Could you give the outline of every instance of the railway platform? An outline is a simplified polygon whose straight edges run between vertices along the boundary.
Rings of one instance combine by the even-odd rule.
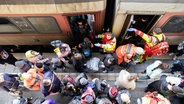
[[[148,65],[152,63],[156,60],[160,60],[167,63],[172,67],[172,61],[173,63],[172,56],[171,58],[168,54],[160,57],[153,56],[152,58],[141,64],[137,64],[136,66],[132,66],[128,69],[125,70],[129,71],[132,74],[140,76],[144,76],[145,75],[140,72],[143,72]],[[114,85],[114,83],[119,73],[123,68],[118,66],[119,65],[115,65],[113,71],[109,71],[108,73],[87,73],[88,78],[91,79],[96,77],[107,80],[109,84]],[[137,82],[136,89],[132,91],[130,91],[132,96],[131,97],[131,104],[136,104],[136,99],[141,97],[144,93],[144,88],[151,82],[158,79],[151,79],[147,80],[142,80]],[[20,73],[19,69],[18,68],[11,65],[5,64],[7,65],[0,65],[0,73]],[[16,98],[3,91],[0,91],[0,102],[4,102],[1,104],[12,104],[12,100]],[[60,94],[58,95],[54,95],[46,97],[47,98],[51,98],[55,99],[57,103],[55,104],[68,104],[71,98],[69,97],[63,96]],[[71,65],[71,69],[66,69],[65,73],[61,70],[60,69],[56,70],[57,75],[61,78],[65,75],[68,74],[75,78],[79,73],[74,70],[72,66]],[[43,97],[43,96],[40,91],[25,91],[24,94],[25,97],[32,97],[36,98],[39,97]],[[14,56],[18,59],[24,59],[25,57],[24,53],[14,53]],[[57,57],[55,54],[51,53],[43,53],[43,56],[48,58]],[[102,58],[102,54],[96,53],[95,54],[94,52],[93,57],[97,57]],[[165,74],[173,76],[173,74],[170,74],[170,70],[166,71],[162,74]],[[182,57],[177,58],[179,59],[184,59],[183,55]]]

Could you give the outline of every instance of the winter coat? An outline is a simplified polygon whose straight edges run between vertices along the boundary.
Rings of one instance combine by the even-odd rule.
[[[102,38],[102,42],[103,41],[101,45],[100,44],[100,48],[103,48],[103,52],[110,52],[111,53],[115,51],[116,45],[116,38],[113,33],[113,38],[109,40],[107,38],[107,33],[103,33],[105,34],[98,35],[98,38]]]
[[[119,46],[116,50],[116,54],[118,58],[118,64],[122,64],[120,63],[124,62],[128,63],[133,60],[130,59],[134,56],[135,56],[136,52],[136,46],[133,44],[125,44],[127,45]]]
[[[50,83],[52,84],[48,86],[44,86],[42,83],[40,84],[41,92],[45,95],[43,96],[48,96],[51,92],[54,93],[59,92],[61,89],[61,82],[58,77],[57,77],[53,71],[48,71],[44,74],[43,79],[49,79],[53,82]]]
[[[19,84],[18,79],[17,81],[15,77],[19,77],[18,76],[17,74],[10,74],[4,73],[0,75],[1,79],[2,80],[4,81],[0,82],[0,87],[4,89],[5,91],[9,92],[11,88],[12,89],[13,88],[14,89],[18,89]]]

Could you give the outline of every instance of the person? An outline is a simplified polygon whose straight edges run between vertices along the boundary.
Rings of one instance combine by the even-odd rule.
[[[84,73],[80,73],[80,75],[79,73],[75,79],[74,78],[76,85],[77,90],[78,89],[82,89],[89,83],[88,80],[87,75]]]
[[[93,44],[97,47],[99,47],[103,49],[103,51],[101,52],[106,53],[114,53],[115,52],[116,44],[116,39],[115,35],[108,31],[102,34],[98,34],[100,35],[96,36],[98,38],[102,38],[102,43],[100,43],[102,44],[98,43]]]
[[[46,64],[46,62],[50,59],[46,58],[43,58],[43,57],[40,53],[33,50],[30,50],[26,51],[25,55],[27,60],[32,64],[32,67],[35,63],[40,62]]]
[[[115,82],[115,85],[119,88],[124,88],[128,89],[133,90],[136,88],[136,82],[135,82],[137,79],[137,77],[132,75],[127,71],[125,70],[121,70],[118,77],[117,78]]]
[[[19,68],[22,73],[27,72],[32,66],[32,64],[27,60],[19,60],[15,62],[15,66]]]
[[[131,96],[129,90],[119,90],[115,99],[116,99],[117,104],[130,104],[131,100],[130,99]]]
[[[102,80],[98,78],[94,78],[93,80],[92,78],[92,82],[95,84],[95,88],[92,89],[95,91],[95,95],[98,95],[96,96],[100,95],[105,94],[107,89],[108,89],[108,86],[110,85],[108,85],[106,80]]]
[[[44,63],[38,62],[34,64],[34,67],[35,69],[43,74],[44,74],[48,71],[50,71],[50,68],[46,65]]]
[[[18,90],[19,86],[19,81],[16,79],[20,76],[17,74],[13,74],[4,73],[0,74],[0,87],[7,92],[8,92],[12,95],[14,95],[18,96],[19,94],[20,93],[16,92]]]
[[[129,28],[128,31],[134,31],[135,33],[136,34],[140,36],[140,37],[146,41],[145,45],[144,46],[145,53],[143,54],[142,59],[141,61],[145,61],[151,57],[153,57],[151,56],[155,53],[153,53],[151,48],[157,45],[157,44],[166,40],[166,37],[163,33],[161,29],[162,28],[157,28],[157,27],[153,29],[153,34],[151,35],[146,34],[141,31],[134,28]],[[167,52],[168,50],[168,46],[167,49],[164,51]]]
[[[91,57],[92,53],[92,50],[91,50],[94,46],[93,45],[89,39],[90,38],[85,37],[82,44],[81,42],[78,46],[80,48],[82,48],[82,52],[85,57]]]
[[[168,69],[169,69],[169,65],[166,63],[161,62],[163,61],[157,60],[155,61],[153,61],[155,62],[146,67],[146,70],[142,73],[146,73],[146,76],[142,77],[143,78],[139,77],[139,79],[151,79],[156,78],[164,71]]]
[[[115,87],[109,87],[107,94],[107,96],[110,100],[112,103],[112,104],[116,104],[117,103],[116,98],[116,97],[118,93],[118,89]]]
[[[40,72],[35,69],[32,68],[30,69],[25,73],[22,74],[23,80],[23,82],[24,86],[30,90],[40,90],[40,84],[42,80],[43,76],[43,73]]]
[[[138,47],[133,44],[127,44],[125,45],[120,46],[116,49],[116,53],[118,60],[118,64],[120,65],[124,63],[122,62],[127,63],[131,63],[132,65],[136,63],[134,62],[138,63],[139,61],[136,62],[136,60],[140,59],[139,58],[135,59],[133,58],[137,55],[141,55],[144,54],[144,50],[140,47]]]
[[[174,104],[176,103],[171,103],[169,99],[168,99],[162,95],[155,91],[156,92],[146,92],[144,96],[140,99],[138,97],[137,102],[137,104]]]
[[[177,86],[181,83],[181,79],[177,77],[168,76],[164,75],[162,75],[159,80],[154,81],[149,84],[146,89],[145,92],[152,92],[156,91],[160,94],[164,96],[172,96],[176,94],[171,90],[172,85],[173,86]]]
[[[70,46],[68,44],[61,42],[63,41],[57,40],[55,40],[50,43],[50,44],[55,47],[54,51],[58,57],[59,61],[60,61],[61,65],[60,65],[63,70],[66,68],[66,63],[70,63],[68,64],[72,63],[71,58],[72,57],[71,50]]]
[[[115,65],[115,58],[110,54],[105,54],[102,62],[103,62],[104,66],[105,66],[105,70],[103,71],[108,71],[106,72],[111,71],[113,70],[113,65]]]
[[[6,63],[10,64],[15,65],[15,62],[18,60],[13,56],[14,55],[10,53],[13,52],[13,49],[3,48],[1,45],[0,47],[0,64],[5,64]]]
[[[86,91],[82,94],[81,99],[81,104],[93,104],[96,98],[95,94],[92,88],[90,87],[88,87]]]
[[[177,48],[177,52],[176,50],[174,57],[173,58],[173,60],[176,60],[178,57],[183,55],[184,53],[184,41],[183,41],[180,43],[179,44]],[[168,54],[170,55],[174,54],[172,53]]]
[[[76,88],[76,84],[74,79],[69,75],[65,75],[62,79],[61,82],[63,86],[62,87],[62,94],[66,96],[67,95],[71,96],[75,96],[79,94],[80,93]]]
[[[171,73],[173,74],[177,72],[178,71],[180,72],[178,74],[184,75],[184,62],[181,60],[177,60],[179,59],[173,61],[173,66],[171,68]]]
[[[73,57],[72,61],[73,59],[73,65],[76,71],[77,70],[79,72],[84,72],[86,70],[85,61],[85,57],[80,53],[74,53]]]
[[[53,71],[47,71],[46,74],[45,72],[41,82],[40,87],[40,89],[42,93],[45,97],[49,95],[52,95],[57,94],[61,92],[61,82],[57,76]]]

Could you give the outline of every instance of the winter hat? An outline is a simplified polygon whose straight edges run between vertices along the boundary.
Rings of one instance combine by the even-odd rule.
[[[25,54],[26,58],[30,58],[40,55],[39,52],[34,51],[32,50],[28,50]]]
[[[38,62],[40,63],[35,63],[35,66],[38,71],[40,71],[44,70],[44,66],[43,63]]]
[[[92,95],[89,94],[85,96],[85,99],[88,104],[89,104],[93,103],[94,99],[93,99]]]
[[[124,93],[123,92],[120,96],[122,102],[126,102],[126,104],[128,103],[129,104],[130,102],[130,98],[128,94]]]
[[[54,47],[58,47],[62,44],[64,43],[60,40],[55,40],[51,42],[50,45]]]
[[[48,86],[52,83],[51,79],[46,78],[42,80],[42,82],[43,86]]]
[[[144,49],[140,47],[137,47],[136,50],[136,54],[140,55],[143,54],[144,54]]]
[[[82,77],[79,81],[80,84],[82,85],[86,85],[88,82],[86,78]]]
[[[117,94],[117,88],[115,87],[111,87],[110,86],[108,94],[110,96],[108,97],[115,98]]]

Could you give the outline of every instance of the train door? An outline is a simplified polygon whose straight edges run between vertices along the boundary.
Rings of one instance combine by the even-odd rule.
[[[131,43],[137,45],[143,44],[141,43],[143,42],[142,39],[133,32],[128,32],[127,29],[130,28],[135,28],[144,32],[145,33],[149,33],[153,26],[155,26],[156,23],[160,17],[160,15],[127,15],[127,18],[126,18],[124,26],[122,30],[121,37],[122,40],[121,40],[120,44],[124,44]]]
[[[95,27],[94,22],[95,22],[94,15],[92,14],[84,14],[86,15],[81,14],[83,15],[78,15],[68,16],[68,20],[73,34],[74,40],[75,45],[77,45],[82,42],[83,42],[84,37],[87,37],[92,40],[93,39],[93,35],[95,31]]]

